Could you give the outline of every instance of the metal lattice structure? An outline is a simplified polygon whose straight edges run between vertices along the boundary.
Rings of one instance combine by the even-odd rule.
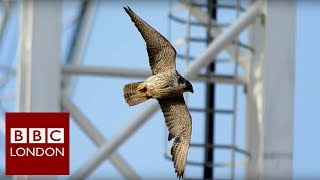
[[[294,59],[295,19],[295,2],[256,0],[246,1],[236,0],[228,4],[221,4],[226,1],[201,1],[183,0],[171,2],[169,13],[169,21],[185,26],[185,37],[174,37],[173,23],[169,29],[174,47],[184,46],[183,52],[178,50],[178,61],[183,60],[184,68],[182,75],[186,78],[207,86],[207,91],[211,92],[221,84],[227,84],[234,88],[231,92],[232,104],[230,108],[223,108],[215,107],[217,99],[207,103],[206,108],[189,105],[191,113],[201,113],[212,117],[206,120],[210,137],[202,143],[192,141],[191,148],[202,148],[206,155],[203,160],[188,162],[188,166],[202,166],[205,172],[203,177],[193,177],[186,172],[188,177],[198,179],[206,178],[221,179],[215,172],[218,168],[229,168],[229,175],[221,178],[230,179],[236,179],[236,170],[238,166],[246,167],[242,174],[247,179],[291,178],[292,172],[292,146]],[[13,52],[18,54],[17,70],[12,66],[13,61],[1,63],[1,92],[0,107],[3,114],[7,109],[1,108],[6,100],[5,94],[16,78],[17,92],[15,99],[17,111],[69,111],[74,121],[97,147],[98,151],[91,156],[87,161],[71,174],[70,178],[78,179],[88,177],[102,162],[109,160],[126,179],[140,179],[139,175],[124,159],[121,154],[117,153],[117,149],[153,115],[159,108],[157,102],[152,102],[141,112],[128,121],[124,127],[110,139],[105,138],[87,117],[70,98],[76,82],[74,75],[86,75],[120,77],[131,77],[144,78],[150,75],[150,71],[142,69],[89,66],[81,64],[97,9],[98,1],[73,1],[69,4],[61,1],[54,1],[46,2],[38,0],[19,1],[1,1],[0,38],[0,46],[4,46],[4,34],[11,14],[18,14],[17,18],[21,25],[19,31],[19,44],[17,50]],[[237,116],[239,87],[243,87],[246,100],[246,119],[245,135],[246,146],[240,147],[237,142]],[[229,144],[215,142],[215,137],[220,135],[213,130],[215,121],[219,121],[219,114],[228,114],[231,122],[231,140]],[[64,29],[73,26],[73,32],[66,51],[66,58],[61,61],[61,39]],[[235,19],[229,22],[220,22],[220,16],[217,12],[222,9],[228,9],[236,14]],[[62,22],[63,7],[71,5],[78,9],[68,22]],[[217,149],[221,149],[230,155],[230,162],[218,162],[214,155]],[[229,64],[233,67],[230,74],[219,71],[220,64]],[[194,43],[200,43],[204,47],[200,53],[192,53]],[[248,30],[247,41],[243,42],[239,36],[244,30]],[[193,27],[202,27],[204,34],[198,36],[200,31],[194,34]],[[165,144],[165,158],[171,159],[166,151],[169,145]],[[226,53],[228,58],[221,58],[221,52]],[[211,65],[210,71],[204,73],[204,70]],[[215,95],[207,93],[209,98],[213,99]],[[5,121],[1,120],[1,131]],[[242,154],[239,159],[238,154]]]

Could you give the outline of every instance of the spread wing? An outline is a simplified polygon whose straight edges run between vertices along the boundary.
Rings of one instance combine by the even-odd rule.
[[[174,162],[174,166],[178,177],[183,178],[184,171],[187,159],[188,151],[190,143],[192,126],[191,117],[184,100],[182,95],[174,98],[162,99],[158,99],[161,108],[164,115],[166,124],[169,131],[168,141],[175,138],[174,142],[171,149],[172,161]]]
[[[174,48],[170,43],[169,41],[153,28],[137,15],[128,7],[124,7],[125,10],[131,18],[137,28],[141,34],[146,43],[148,55],[149,57],[149,61],[153,75],[164,72],[170,71],[175,72],[176,68],[175,64],[176,52]]]

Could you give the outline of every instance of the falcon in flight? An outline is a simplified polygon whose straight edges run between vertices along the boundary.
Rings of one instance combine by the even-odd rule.
[[[183,78],[177,71],[175,62],[176,56],[176,51],[169,41],[132,11],[129,7],[123,7],[128,14],[141,34],[146,43],[150,66],[152,71],[152,75],[144,81],[131,83],[124,86],[124,97],[127,103],[131,106],[139,104],[151,98],[157,99],[164,115],[166,124],[169,132],[168,141],[175,139],[171,149],[172,161],[173,161],[175,170],[179,179],[183,177],[184,171],[186,164],[188,151],[190,143],[192,126],[191,117],[183,97],[183,92],[189,92],[193,93],[193,87],[191,83]]]

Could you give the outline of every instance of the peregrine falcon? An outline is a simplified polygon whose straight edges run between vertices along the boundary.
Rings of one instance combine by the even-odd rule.
[[[192,126],[191,117],[183,97],[183,92],[189,92],[193,93],[193,87],[191,83],[183,78],[177,71],[175,62],[176,52],[174,48],[169,41],[137,15],[128,7],[123,7],[141,34],[146,43],[150,67],[151,65],[152,75],[144,81],[140,82],[131,83],[124,86],[124,97],[127,103],[131,106],[139,104],[151,98],[157,99],[162,110],[169,133],[168,137],[168,141],[175,139],[171,149],[172,161],[173,161],[175,170],[179,179],[183,177],[184,171],[186,164],[188,151],[190,143]]]

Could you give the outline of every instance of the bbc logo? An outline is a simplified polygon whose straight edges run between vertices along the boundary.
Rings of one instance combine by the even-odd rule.
[[[5,175],[69,175],[69,166],[70,164],[69,159],[70,155],[69,128],[69,113],[51,113],[53,112],[43,113],[6,113],[6,164]]]
[[[18,144],[31,143],[31,144],[36,143],[64,143],[64,129],[62,128],[11,128],[10,131],[10,142],[14,144]]]

